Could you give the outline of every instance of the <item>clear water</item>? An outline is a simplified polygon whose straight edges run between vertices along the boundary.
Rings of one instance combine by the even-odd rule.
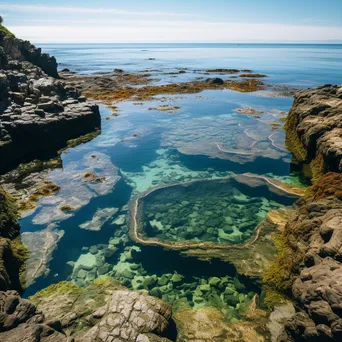
[[[178,68],[188,68],[192,70],[203,70],[213,68],[226,68],[251,69],[259,73],[268,74],[271,82],[295,85],[303,87],[310,87],[328,83],[342,83],[342,71],[340,67],[342,62],[342,45],[338,44],[325,45],[313,44],[205,44],[93,44],[89,45],[83,44],[76,45],[66,44],[41,44],[43,50],[56,56],[61,68],[69,67],[78,72],[87,73],[111,71],[115,68],[119,68],[129,71],[139,71],[149,69],[174,70]],[[156,58],[150,61],[149,58]]]
[[[263,92],[244,94],[226,90],[220,91],[209,90],[195,95],[169,96],[161,102],[157,100],[140,103],[125,102],[118,104],[120,115],[116,118],[109,109],[101,105],[102,133],[91,141],[62,152],[63,167],[49,172],[49,179],[62,189],[57,195],[40,199],[36,210],[25,215],[20,221],[24,241],[32,251],[28,266],[28,288],[25,295],[30,295],[52,283],[68,279],[82,286],[100,275],[111,275],[130,288],[144,289],[170,302],[176,307],[181,301],[194,308],[206,305],[216,306],[231,319],[239,318],[241,309],[259,290],[254,284],[238,275],[233,266],[217,262],[210,264],[194,259],[182,257],[174,252],[167,252],[159,248],[139,246],[129,239],[127,220],[127,205],[132,197],[153,187],[205,178],[220,178],[236,173],[248,172],[280,178],[286,182],[301,183],[299,175],[291,170],[291,154],[286,150],[284,130],[272,128],[271,123],[282,125],[283,112],[288,112],[292,104],[291,97],[266,97]],[[67,68],[85,74],[110,71],[117,67],[127,71],[158,70],[158,74],[185,67],[192,71],[213,68],[243,68],[266,74],[268,83],[305,87],[328,83],[342,82],[342,46],[338,45],[204,45],[138,45],[57,45],[45,44],[43,50],[56,56],[61,68]],[[259,118],[238,113],[235,109],[252,107],[265,113]],[[155,110],[161,103],[181,107],[178,111],[172,114]],[[84,176],[91,171],[105,181],[87,183]],[[172,79],[173,83],[191,77],[187,74]],[[65,204],[74,209],[67,212],[60,209]],[[269,208],[278,206],[274,202]]]

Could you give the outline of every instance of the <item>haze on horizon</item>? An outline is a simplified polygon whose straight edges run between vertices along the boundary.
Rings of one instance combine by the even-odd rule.
[[[342,0],[315,0],[307,1],[289,0],[285,1],[273,0],[244,0],[240,1],[224,0],[201,1],[187,0],[159,1],[155,0],[99,1],[73,1],[61,0],[57,2],[49,0],[37,1],[12,0],[8,2],[0,2],[0,13],[4,18],[4,24],[18,37],[30,40],[35,43],[131,43],[162,42],[197,43],[201,42],[224,43],[290,43],[316,43],[342,43]]]

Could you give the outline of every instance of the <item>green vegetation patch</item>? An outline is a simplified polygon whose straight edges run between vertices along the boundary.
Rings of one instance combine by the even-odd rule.
[[[15,35],[9,30],[4,26],[1,23],[0,26],[0,32],[6,35],[7,36],[15,37]]]

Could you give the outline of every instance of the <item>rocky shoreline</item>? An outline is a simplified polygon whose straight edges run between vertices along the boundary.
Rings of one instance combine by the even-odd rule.
[[[0,161],[0,172],[3,173],[24,162],[54,156],[58,150],[65,146],[67,141],[101,128],[101,124],[98,106],[87,101],[78,90],[68,85],[58,78],[57,64],[54,58],[44,54],[28,42],[0,33]]]
[[[342,269],[341,259],[342,243],[341,227],[342,203],[342,193],[341,158],[342,152],[340,123],[342,98],[342,86],[325,85],[314,89],[305,90],[296,94],[293,106],[287,118],[286,126],[288,143],[299,163],[303,165],[308,164],[313,178],[314,184],[298,202],[296,212],[290,217],[281,236],[282,242],[276,262],[267,279],[277,289],[288,293],[294,300],[297,312],[294,316],[285,323],[283,333],[278,337],[278,342],[306,341],[340,341],[342,337],[342,289],[341,285]]]

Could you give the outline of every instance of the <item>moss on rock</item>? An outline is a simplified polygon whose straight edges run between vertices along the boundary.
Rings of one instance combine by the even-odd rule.
[[[8,36],[15,37],[15,36],[11,31],[1,24],[0,25],[0,33],[5,34],[3,35]]]
[[[63,281],[56,284],[53,284],[37,293],[29,298],[34,304],[38,303],[41,299],[46,298],[59,294],[66,294],[71,293],[76,295],[80,295],[83,291],[83,289],[73,283],[67,281]]]
[[[3,188],[0,185],[0,237],[8,238],[12,239],[19,235],[19,225],[17,219],[19,218],[17,205],[14,200],[9,194],[5,192]]]

